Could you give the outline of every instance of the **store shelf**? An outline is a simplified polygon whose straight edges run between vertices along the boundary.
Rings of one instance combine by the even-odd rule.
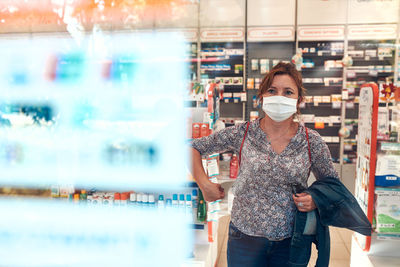
[[[341,67],[332,67],[328,69],[324,67],[305,67],[301,69],[301,72],[314,71],[329,73],[330,72],[336,72],[340,71],[340,72],[344,69]]]
[[[303,85],[306,86],[315,86],[322,87],[320,86],[327,87],[338,87],[342,88],[343,85],[341,84],[331,84],[327,85],[324,83],[307,83],[303,82]]]
[[[302,56],[305,57],[322,57],[329,58],[342,57],[344,56],[343,52],[338,53],[331,51],[327,52],[317,53],[319,52],[313,53],[303,53]]]

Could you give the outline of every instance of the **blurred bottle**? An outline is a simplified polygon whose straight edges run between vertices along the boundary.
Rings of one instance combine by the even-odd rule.
[[[171,210],[172,208],[172,199],[168,198],[166,200],[166,210]]]
[[[229,177],[233,179],[237,178],[238,170],[239,166],[238,161],[236,154],[233,154],[230,162],[230,173]]]
[[[138,207],[142,207],[142,195],[141,193],[137,193],[136,198],[136,206]]]
[[[77,193],[73,195],[73,202],[75,203],[79,203],[80,198],[80,194]]]
[[[129,204],[132,206],[136,205],[136,194],[137,193],[134,192],[130,193],[130,199]]]
[[[186,194],[186,201],[185,205],[186,207],[186,211],[187,213],[191,213],[192,211],[192,209],[193,207],[191,194]]]
[[[147,194],[142,194],[142,207],[147,208],[149,204],[149,195]]]
[[[172,202],[172,206],[176,208],[177,206],[178,208],[178,194],[173,194]]]
[[[198,191],[197,189],[193,189],[192,192],[192,209],[193,217],[193,221],[194,223],[197,219],[197,215],[198,199]]]
[[[80,199],[80,201],[86,201],[87,199],[87,194],[86,190],[81,190]]]
[[[153,194],[149,194],[148,199],[148,204],[149,208],[155,208],[156,204],[155,206],[155,198]]]
[[[192,138],[195,139],[201,137],[201,124],[199,123],[193,123],[192,126]]]
[[[128,203],[129,193],[125,192],[121,194],[121,199],[120,204],[126,206]]]
[[[209,135],[209,124],[207,123],[202,123],[200,127],[201,128],[200,131],[200,137],[204,137]]]
[[[179,194],[179,199],[178,203],[179,207],[184,209],[185,207],[185,203],[186,205],[185,200],[185,195],[183,194]]]
[[[121,194],[119,193],[115,193],[114,196],[114,205],[119,206],[121,203]]]
[[[200,222],[205,222],[206,218],[207,211],[206,210],[206,203],[205,201],[201,190],[199,190],[198,202],[197,211],[197,220]]]
[[[197,208],[198,202],[198,191],[197,189],[193,189],[192,192],[192,204],[193,208]]]
[[[158,200],[158,207],[159,209],[163,209],[165,205],[164,200],[164,195],[159,195]]]

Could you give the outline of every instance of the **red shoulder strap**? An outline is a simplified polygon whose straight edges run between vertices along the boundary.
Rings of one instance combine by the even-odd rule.
[[[239,153],[239,167],[241,163],[241,153],[243,146],[248,130],[250,122],[247,122],[247,126],[246,129],[241,145]]]
[[[306,137],[308,145],[308,152],[309,156],[310,164],[312,164],[311,157],[310,143],[309,140],[308,129],[309,128],[305,127],[306,135]]]

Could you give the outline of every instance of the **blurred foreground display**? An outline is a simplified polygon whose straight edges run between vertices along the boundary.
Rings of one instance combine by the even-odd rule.
[[[42,196],[50,196],[43,188],[52,188],[51,196],[67,196],[77,188],[114,191],[133,190],[159,192],[180,190],[185,186],[186,176],[183,159],[187,159],[185,145],[185,117],[183,95],[183,86],[185,77],[184,46],[181,36],[168,34],[116,34],[100,35],[93,34],[79,39],[52,37],[19,40],[5,39],[0,44],[0,145],[1,185],[3,196],[0,200],[0,211],[3,218],[0,224],[0,266],[178,266],[189,256],[192,242],[188,225],[192,220],[190,212],[175,208],[160,210],[145,206],[93,205],[84,201],[74,205],[66,200],[32,197],[16,198],[11,196],[35,191]],[[84,192],[81,199],[91,199]]]

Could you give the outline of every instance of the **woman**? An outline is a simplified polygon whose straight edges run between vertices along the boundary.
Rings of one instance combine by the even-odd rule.
[[[333,165],[328,147],[316,131],[309,129],[293,120],[304,97],[305,92],[300,74],[291,63],[279,63],[266,75],[259,88],[258,97],[266,114],[265,118],[227,128],[204,138],[193,140],[192,147],[193,173],[206,201],[213,201],[225,197],[221,186],[210,182],[202,167],[201,156],[217,152],[232,151],[239,153],[242,146],[240,168],[238,177],[233,187],[234,200],[232,209],[227,252],[229,267],[240,266],[287,266],[296,207],[299,211],[307,212],[316,208],[311,196],[305,193],[301,193],[296,196],[292,194],[291,185],[298,183],[306,187],[310,169],[314,174],[316,178],[328,176],[338,177]]]

